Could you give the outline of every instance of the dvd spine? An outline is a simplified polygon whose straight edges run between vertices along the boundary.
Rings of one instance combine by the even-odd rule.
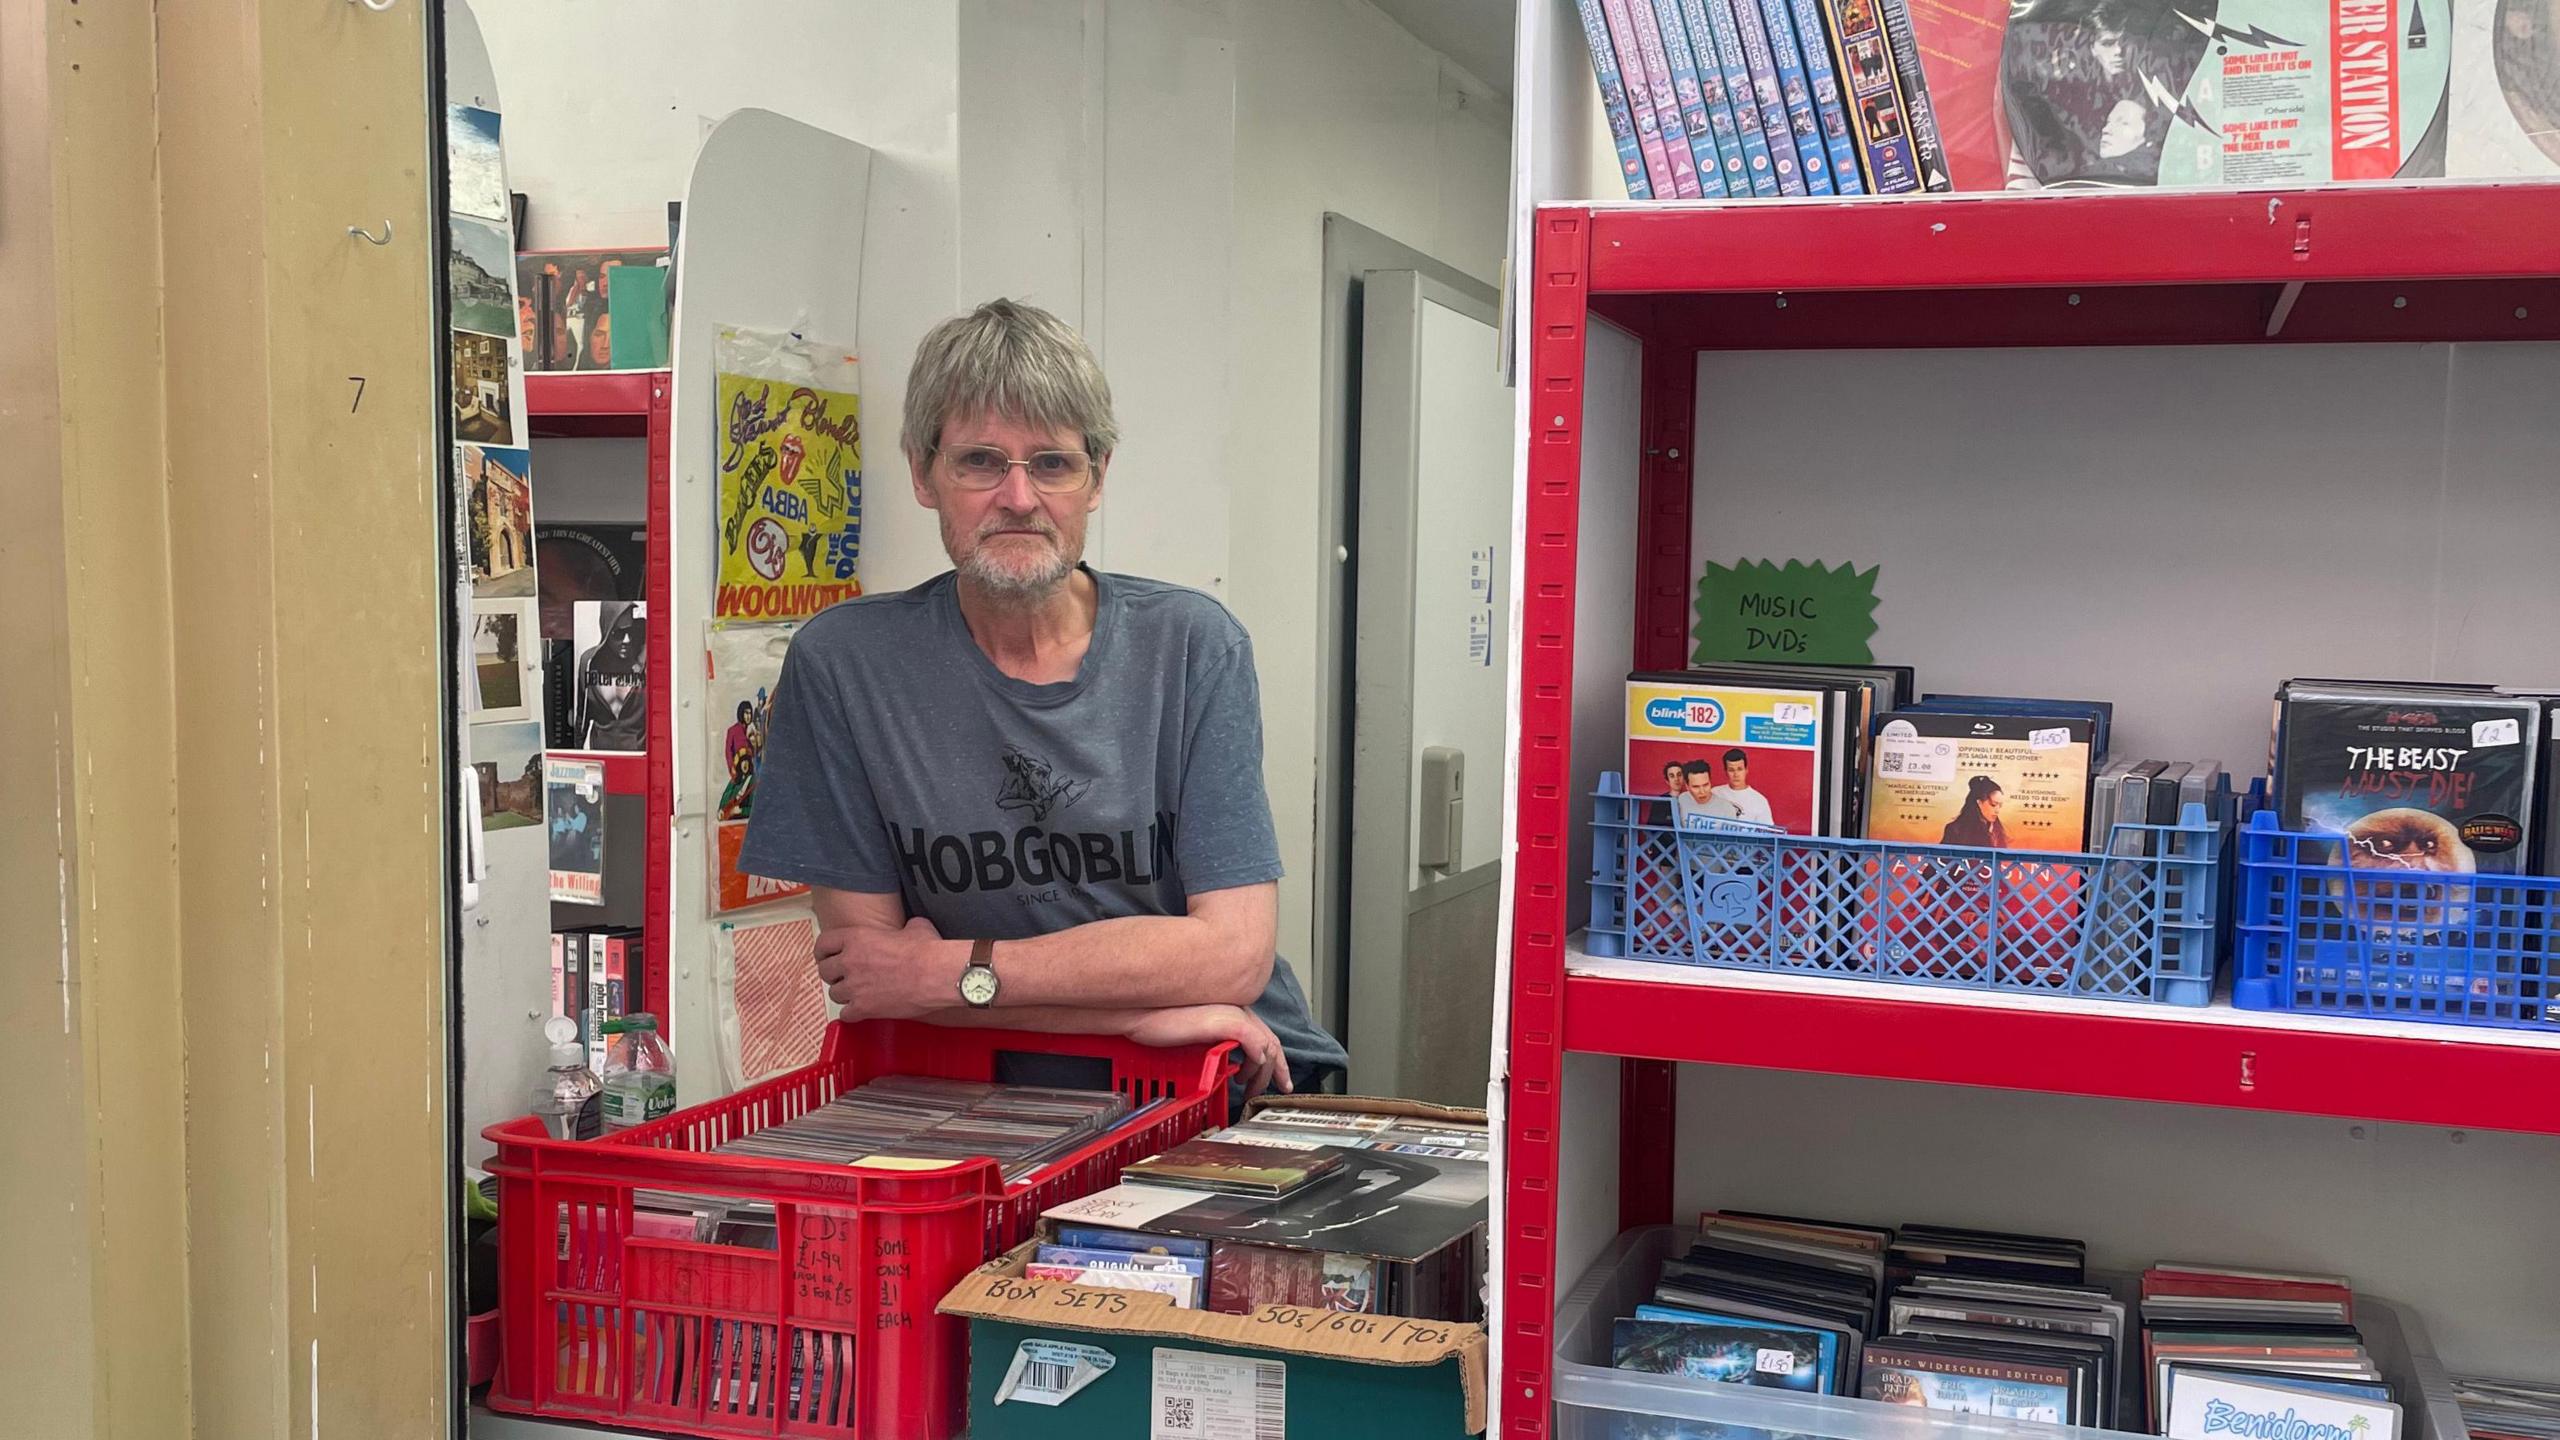
[[[1701,95],[1710,126],[1714,131],[1728,195],[1747,198],[1755,193],[1742,137],[1730,100],[1721,61],[1702,0],[1678,0],[1684,31],[1690,42]]]
[[[1626,191],[1630,199],[1649,199],[1653,196],[1613,42],[1607,29],[1601,0],[1578,0],[1578,9]]]
[[[1790,0],[1759,0],[1783,104],[1808,195],[1837,194],[1809,85],[1807,67],[1797,43],[1789,13]]]
[[[1925,69],[1906,0],[1876,0],[1901,93],[1920,186],[1927,191],[1946,192],[1952,189],[1926,80]]]
[[[1760,109],[1755,101],[1751,75],[1745,56],[1734,0],[1686,0],[1704,12],[1717,54],[1727,102],[1738,129],[1753,195],[1771,198],[1780,194],[1774,155]]]
[[[1870,192],[1881,194],[1906,193],[1920,188],[1885,39],[1873,18],[1874,0],[1820,0],[1824,26],[1847,98],[1848,118]]]
[[[1676,192],[1658,117],[1629,10],[1629,0],[1602,0],[1605,22],[1611,36],[1641,158],[1648,174],[1649,198],[1671,198]]]
[[[1791,0],[1791,22],[1798,40],[1836,192],[1844,196],[1866,193],[1847,117],[1847,97],[1827,43],[1816,0]]]
[[[1663,40],[1651,0],[1627,0],[1626,9],[1633,28],[1662,147],[1674,194],[1680,198],[1699,198],[1702,193],[1695,171],[1693,155],[1685,143],[1676,95],[1672,88]]]
[[[1679,13],[1678,0],[1651,0],[1680,110],[1685,141],[1691,150],[1701,193],[1705,198],[1725,198],[1728,192],[1724,170],[1703,99],[1693,49]]]
[[[1774,57],[1758,0],[1734,0],[1733,6],[1740,32],[1740,40],[1751,80],[1750,95],[1757,101],[1780,192],[1791,197],[1808,194],[1779,84]]]

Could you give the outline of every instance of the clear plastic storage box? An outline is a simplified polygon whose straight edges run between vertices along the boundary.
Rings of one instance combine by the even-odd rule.
[[[1650,1294],[1661,1262],[1685,1252],[1697,1237],[1684,1227],[1658,1226],[1627,1231],[1609,1246],[1559,1307],[1554,1375],[1555,1440],[1895,1440],[2127,1440],[2122,1432],[1939,1412],[1846,1397],[1795,1394],[1757,1387],[1616,1370],[1608,1366],[1612,1321],[1628,1314]],[[2446,1377],[2415,1317],[2359,1292],[2355,1316],[2371,1352],[2402,1398],[2407,1440],[2468,1440]]]

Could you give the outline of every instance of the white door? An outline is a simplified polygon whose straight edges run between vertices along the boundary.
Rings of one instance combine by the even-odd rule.
[[[1496,316],[1491,303],[1411,270],[1375,270],[1363,276],[1355,605],[1347,1034],[1351,1092],[1481,1106],[1489,1062],[1504,764],[1513,404],[1498,367]]]

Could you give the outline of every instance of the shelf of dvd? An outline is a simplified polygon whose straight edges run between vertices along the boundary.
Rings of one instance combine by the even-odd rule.
[[[635,437],[646,441],[646,570],[642,586],[649,614],[671,614],[672,424],[670,372],[648,371],[536,374],[526,376],[529,429],[534,439]],[[674,790],[671,693],[672,637],[667,627],[652,624],[646,631],[647,741],[644,752],[555,752],[569,757],[603,761],[608,793],[644,796],[647,821],[644,847],[643,924],[649,995],[667,997]],[[660,1002],[660,1024],[671,1029],[668,1007]]]
[[[1712,488],[1718,437],[1702,432],[1702,351],[2334,343],[2560,340],[2560,185],[2441,184],[2235,192],[1924,196],[1878,201],[1544,205],[1527,217],[1521,296],[1524,485],[1516,797],[1505,1035],[1505,1152],[1496,1379],[1506,1437],[1564,1434],[1557,1309],[1603,1209],[1624,1229],[1669,1221],[1683,1137],[1672,1062],[2560,1137],[2560,1033],[2233,1006],[2140,1004],[2073,994],[2014,994],[1590,956],[1577,938],[1592,869],[1591,789],[1601,771],[1620,769],[1627,675],[1688,665],[1698,537],[1724,531],[1761,544]],[[1825,504],[1909,516],[1911,571],[1930,547],[1957,548],[1985,528],[1962,511],[1984,497],[1928,494],[1846,381],[1814,406],[1768,421],[1851,479],[1788,494],[1798,538],[1821,540]],[[1619,1057],[1616,1095],[1567,1101],[1568,1059]],[[2217,582],[2205,569],[2152,568],[2148,601],[2164,610]],[[2010,613],[1948,618],[2006,648]],[[2266,429],[2310,432],[2332,420],[2300,411],[2266,416]],[[2501,485],[2526,485],[2538,460],[2502,458]],[[1590,1162],[1607,1145],[1619,1147],[1614,1191]],[[1616,1102],[1616,1139],[1585,1120]],[[2035,640],[2066,648],[2074,638],[2048,623]],[[1735,1414],[1744,1426],[1824,1432]],[[2209,625],[2247,625],[2250,617],[2215,611]],[[1966,441],[1996,451],[1998,430]]]

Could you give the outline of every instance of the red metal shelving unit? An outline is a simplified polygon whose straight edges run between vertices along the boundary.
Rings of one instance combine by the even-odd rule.
[[[608,793],[646,796],[644,915],[645,993],[656,998],[669,995],[673,787],[672,680],[672,578],[668,543],[671,531],[671,374],[665,370],[536,373],[526,376],[529,431],[534,438],[642,438],[647,442],[647,546],[644,594],[650,620],[647,633],[648,697],[648,747],[642,755],[594,755],[605,762]],[[662,997],[658,1002],[662,1029],[671,1021]]]
[[[1578,514],[1586,322],[1595,313],[1633,332],[1643,343],[1633,659],[1639,668],[1678,667],[1686,652],[1695,354],[1699,350],[2560,339],[2560,185],[2434,185],[2268,192],[1945,196],[1879,201],[1545,207],[1536,212],[1527,282],[1529,424],[1504,1226],[1504,1312],[1493,1370],[1508,1434],[1543,1437],[1550,1428],[1554,1306],[1571,1277],[1555,1273],[1563,1062],[1569,1052],[1622,1059],[1621,1226],[1671,1220],[1672,1062],[1697,1062],[2560,1135],[2560,1045],[2553,1038],[2439,1027],[2120,1005],[2035,1006],[1978,995],[1841,984],[1809,989],[1735,975],[1568,961],[1568,854],[1590,780],[1571,771]]]

